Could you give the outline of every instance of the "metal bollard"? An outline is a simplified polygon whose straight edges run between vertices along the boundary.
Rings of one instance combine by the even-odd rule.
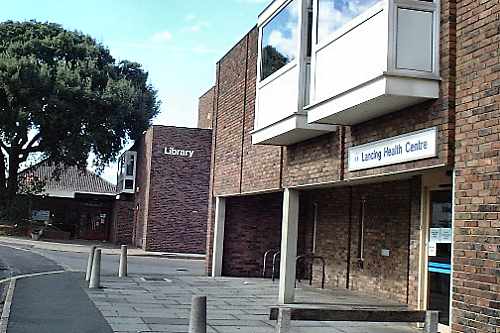
[[[191,310],[189,326],[189,333],[206,333],[207,311],[206,313],[207,300],[206,296],[193,296]]]
[[[126,277],[128,273],[127,272],[127,245],[121,245],[121,252],[120,259],[118,276],[121,277]]]
[[[92,268],[94,254],[97,247],[94,244],[90,249],[87,265],[86,273],[85,277],[85,281],[90,281],[91,272]]]
[[[101,249],[96,249],[94,255],[91,274],[89,286],[90,289],[95,289],[100,288],[100,280],[101,260]]]

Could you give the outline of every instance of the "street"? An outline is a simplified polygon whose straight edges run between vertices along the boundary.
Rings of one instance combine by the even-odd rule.
[[[83,273],[86,267],[88,255],[84,253],[63,252],[39,249],[31,249],[27,246],[16,246],[15,248],[0,244],[0,280],[15,276],[24,278],[17,280],[12,302],[10,317],[8,325],[8,333],[15,333],[44,332],[48,333],[85,332],[112,332],[111,328],[99,311],[90,300],[84,290]],[[171,259],[154,257],[129,257],[129,275],[144,276],[163,274],[174,275],[201,275],[203,271],[203,262],[198,260]],[[119,259],[116,255],[102,255],[102,276],[108,276],[116,275]]]

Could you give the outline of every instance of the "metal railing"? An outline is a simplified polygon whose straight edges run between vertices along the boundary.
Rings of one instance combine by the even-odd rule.
[[[314,260],[320,260],[322,265],[322,275],[321,288],[324,289],[325,281],[325,268],[326,262],[324,258],[325,257],[315,255],[314,253],[309,253],[311,254],[305,254],[297,256],[296,261],[296,267],[299,267],[299,263],[302,261],[306,262],[309,261],[310,265],[310,272],[309,285],[312,285],[313,274],[312,270],[312,266],[314,262]],[[298,281],[301,282],[300,278]]]
[[[320,260],[322,267],[322,273],[321,288],[324,289],[326,275],[325,271],[326,261],[324,257],[316,255],[312,253],[300,255],[296,257],[296,267],[298,267],[301,262],[310,262],[310,270],[309,285],[312,285],[313,274],[312,270],[312,266],[315,260]],[[277,276],[277,265],[279,262],[281,251],[277,249],[271,249],[266,251],[263,258],[263,264],[262,277],[264,278],[266,277],[267,265],[268,256],[273,253],[272,268],[272,281],[274,282]],[[300,277],[297,281],[301,282]]]
[[[267,259],[268,255],[274,252],[279,252],[279,249],[271,249],[267,251],[266,251],[263,258],[263,262],[262,277],[264,278],[266,277],[267,263]]]
[[[272,280],[274,283],[275,279],[276,273],[276,268],[277,258],[280,258],[280,252],[282,251],[277,251],[273,256],[272,273]]]

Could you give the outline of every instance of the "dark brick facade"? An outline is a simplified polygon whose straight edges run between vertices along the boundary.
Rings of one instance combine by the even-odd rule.
[[[340,127],[338,131],[287,147],[253,146],[251,140],[255,111],[255,89],[257,58],[257,30],[253,29],[218,62],[214,97],[213,144],[208,226],[207,269],[211,268],[215,196],[226,197],[226,227],[224,249],[224,275],[255,276],[260,272],[263,251],[276,245],[281,217],[277,200],[285,187],[300,189],[299,252],[315,251],[327,259],[327,287],[346,287],[408,304],[414,308],[423,307],[422,272],[426,269],[421,261],[422,238],[426,236],[422,224],[427,219],[426,194],[430,189],[423,181],[438,173],[447,181],[434,185],[446,189],[451,182],[450,171],[456,169],[452,308],[452,332],[500,332],[500,256],[500,198],[500,98],[500,35],[499,24],[500,7],[497,1],[451,1],[440,1],[440,97],[354,126]],[[438,128],[437,157],[354,172],[348,172],[347,150],[351,147],[431,127]],[[358,227],[362,198],[366,199],[366,234],[365,263],[362,269],[358,264]],[[320,267],[314,264],[314,281],[319,282]],[[313,223],[315,206],[318,212],[316,232]],[[388,257],[380,255],[383,248],[391,251]],[[259,232],[265,232],[268,238],[263,239]],[[266,229],[261,225],[261,221],[266,221]]]
[[[263,255],[267,250],[272,249],[279,248],[281,240],[281,225],[282,203],[283,196],[281,192],[255,196],[246,196],[229,198],[227,202],[223,260],[223,274],[228,276],[261,277]]]
[[[214,87],[212,87],[207,91],[199,98],[198,111],[198,118],[197,127],[205,129],[212,129],[212,123],[214,107]]]
[[[46,210],[50,212],[50,223],[62,232],[62,233],[50,232],[58,238],[63,233],[66,233],[65,238],[107,241],[112,237],[112,220],[114,196],[105,195],[83,194],[77,193],[74,198],[50,196],[37,196],[31,201],[31,210]],[[47,231],[46,238],[53,238]]]
[[[419,234],[420,214],[420,178],[356,186],[334,188],[302,192],[301,209],[306,211],[299,223],[311,225],[314,203],[317,207],[316,238],[315,251],[309,247],[308,251],[324,257],[327,261],[326,270],[326,286],[334,288],[347,288],[382,297],[403,303],[407,303],[415,307],[417,303],[417,279],[409,279],[408,274],[416,275],[418,268],[418,248],[415,244]],[[365,248],[363,253],[364,261],[363,267],[358,263],[359,249],[359,236],[362,200],[365,200],[364,215],[365,238],[364,242]],[[314,266],[314,281],[317,286],[321,280],[321,266],[317,262]],[[381,255],[382,248],[391,252],[387,257]],[[312,226],[302,228],[308,232],[313,230]]]
[[[121,198],[114,201],[113,206],[112,221],[110,241],[116,244],[132,244],[134,224],[134,202],[132,198],[124,197],[126,198]]]
[[[313,253],[326,258],[326,286],[330,288],[346,288],[417,306],[417,280],[408,278],[409,272],[415,275],[418,270],[418,249],[416,242],[419,233],[420,209],[420,178],[406,180],[357,186],[307,191],[301,192],[298,249],[298,254]],[[281,239],[282,192],[260,195],[231,197],[226,200],[226,213],[223,264],[223,275],[232,276],[261,277],[263,256],[267,250],[279,248]],[[364,265],[361,269],[358,263],[359,224],[362,199],[366,200],[365,213],[365,238]],[[321,279],[321,265],[316,261],[313,267],[313,277],[314,285],[319,286]],[[312,243],[314,229],[313,222],[315,205],[317,209],[317,216],[315,250]],[[381,255],[382,248],[391,251],[387,258]],[[272,258],[268,258],[269,276]],[[305,267],[299,266],[300,272]]]
[[[457,1],[457,83],[456,122],[456,184],[454,239],[453,294],[452,328],[454,332],[500,332],[500,163],[500,6],[498,1],[477,1]]]
[[[206,242],[209,171],[211,144],[211,131],[206,129],[183,128],[164,126],[153,126],[145,134],[135,147],[138,153],[135,205],[134,244],[148,251],[157,251],[187,253],[205,253],[206,247]],[[192,157],[166,154],[165,149],[170,149],[194,151]]]

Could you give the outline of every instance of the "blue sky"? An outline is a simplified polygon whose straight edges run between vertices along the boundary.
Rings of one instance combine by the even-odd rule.
[[[163,102],[161,115],[155,120],[156,124],[196,127],[198,97],[212,86],[215,78],[215,63],[248,31],[256,24],[257,16],[271,0],[67,0],[16,0],[2,2],[0,20],[27,20],[32,19],[61,23],[66,29],[82,31],[108,46],[115,58],[136,61],[144,65],[145,69],[149,71],[151,83],[159,90],[159,96]],[[114,170],[108,170],[104,173],[107,179],[114,180]]]

